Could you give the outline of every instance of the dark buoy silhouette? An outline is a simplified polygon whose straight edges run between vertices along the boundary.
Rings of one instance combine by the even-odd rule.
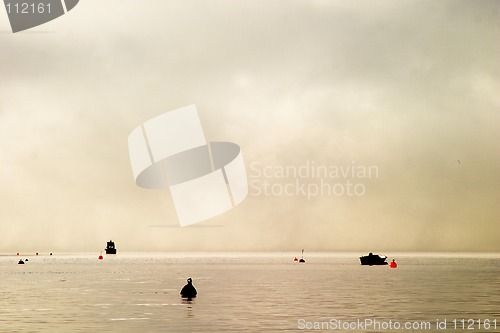
[[[19,252],[18,251],[16,255],[19,256]]]
[[[304,249],[302,249],[302,256],[300,260],[298,261],[301,263],[305,263],[305,261],[303,257]]]
[[[28,262],[29,260],[27,258],[23,261]]]
[[[51,252],[50,255],[51,256],[54,254]]]
[[[37,257],[39,254],[37,251],[36,253]]]
[[[19,260],[18,264],[25,264],[25,263],[22,259],[20,260]]]
[[[183,287],[180,293],[183,298],[188,298],[188,299],[196,297],[197,293],[196,289],[195,288],[192,284],[192,279],[190,278],[187,279],[187,284]]]
[[[390,264],[390,266],[389,264],[390,268],[397,268],[397,262],[396,264],[395,259],[393,259]]]

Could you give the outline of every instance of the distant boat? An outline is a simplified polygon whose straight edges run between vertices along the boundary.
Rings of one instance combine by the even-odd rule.
[[[111,240],[107,242],[107,245],[105,250],[106,254],[116,254],[117,251],[115,247],[115,243]]]
[[[386,262],[387,256],[374,255],[373,253],[369,253],[369,255],[360,257],[361,265],[370,265],[368,266],[377,265],[387,265],[388,263]]]

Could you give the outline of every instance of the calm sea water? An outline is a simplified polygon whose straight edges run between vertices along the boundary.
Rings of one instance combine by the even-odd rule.
[[[274,254],[120,254],[97,261],[97,255],[21,256],[30,260],[24,265],[17,265],[17,256],[0,256],[0,332],[284,332],[321,331],[307,328],[321,328],[325,331],[340,332],[378,332],[397,331],[394,327],[397,321],[401,326],[408,322],[412,325],[428,321],[432,326],[420,329],[407,329],[406,332],[467,332],[472,319],[475,332],[500,332],[500,254],[476,255],[400,254],[395,256],[399,268],[360,266],[358,257],[361,253],[331,254],[307,253],[305,264],[293,263],[292,259],[297,254],[281,253]],[[181,300],[179,292],[188,277],[192,277],[199,294],[193,301]],[[436,330],[436,320],[447,321],[446,330]],[[359,326],[358,321],[372,320],[380,326]],[[489,321],[489,327],[482,326]]]

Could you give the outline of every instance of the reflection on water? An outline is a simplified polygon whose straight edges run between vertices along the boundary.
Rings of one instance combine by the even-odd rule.
[[[332,320],[351,321],[368,319],[400,321],[428,321],[462,319],[496,319],[500,327],[500,261],[497,255],[395,255],[399,268],[391,269],[387,266],[361,266],[357,254],[311,254],[305,264],[294,263],[292,254],[156,255],[120,255],[99,261],[93,256],[78,255],[72,256],[33,257],[24,265],[17,265],[18,257],[0,256],[0,311],[1,331],[72,332],[222,332],[226,331],[273,332],[298,332],[298,321],[325,322]],[[193,299],[182,299],[178,293],[189,275],[195,280],[199,295]],[[448,326],[447,332],[457,331]]]
[[[191,306],[187,306],[186,309],[187,309],[186,314],[186,318],[194,318],[193,309]]]

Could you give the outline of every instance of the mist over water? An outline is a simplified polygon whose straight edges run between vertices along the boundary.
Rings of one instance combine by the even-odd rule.
[[[476,332],[499,332],[500,301],[500,219],[499,88],[500,1],[336,0],[184,0],[160,1],[86,0],[60,18],[26,32],[11,33],[8,17],[0,7],[0,254],[0,279],[0,332],[292,332],[366,320],[405,323],[430,323],[428,329],[409,330],[415,332],[437,332],[438,322],[448,321],[440,332],[461,332],[450,323],[472,320]],[[133,129],[163,113],[194,103],[197,107],[204,135],[209,142],[233,142],[240,146],[251,192],[238,207],[198,224],[181,229],[171,190],[144,190],[134,183],[127,139]],[[394,256],[399,268],[360,266],[358,257],[371,251]],[[191,301],[181,300],[179,292],[190,276],[199,296]],[[118,255],[96,259],[108,239],[116,241]],[[385,328],[356,327],[355,332],[384,332]],[[305,248],[305,264],[291,262]],[[279,251],[275,253],[239,253],[235,251]],[[17,265],[18,259],[30,259],[23,265]],[[413,254],[417,251],[441,253]]]
[[[99,250],[106,239],[113,238],[122,251],[291,251],[300,247],[316,251],[351,251],[377,249],[396,251],[499,251],[500,213],[498,206],[500,176],[499,133],[499,1],[394,1],[276,0],[108,1],[88,0],[58,19],[25,33],[0,33],[0,228],[2,252],[81,252]],[[132,130],[149,119],[174,109],[195,103],[208,141],[229,141],[240,145],[248,175],[260,181],[250,191],[264,190],[263,182],[292,184],[286,195],[250,195],[235,209],[202,223],[220,228],[152,228],[148,226],[179,224],[170,192],[145,190],[135,186],[126,141]],[[278,179],[276,167],[300,168],[306,164],[328,167],[324,187],[316,174]],[[370,178],[348,171],[351,166],[376,167]],[[305,196],[301,186],[324,189],[323,194]],[[276,166],[271,176],[257,177],[266,166]],[[0,31],[10,31],[8,17],[0,18]]]
[[[500,257],[496,254],[396,254],[399,268],[391,269],[387,266],[360,266],[358,257],[363,253],[306,253],[306,264],[293,263],[292,259],[300,253],[152,254],[120,254],[106,257],[100,262],[95,254],[40,256],[30,256],[26,265],[18,265],[16,256],[0,256],[0,318],[2,331],[9,332],[245,332],[299,332],[299,324],[336,321],[347,322],[370,319],[381,322],[431,322],[431,329],[416,332],[436,332],[435,321],[447,319],[448,325],[446,332],[455,332],[450,325],[452,319],[500,320]],[[190,276],[199,296],[191,301],[180,299],[179,291]],[[379,330],[359,329],[355,332],[387,331]]]

